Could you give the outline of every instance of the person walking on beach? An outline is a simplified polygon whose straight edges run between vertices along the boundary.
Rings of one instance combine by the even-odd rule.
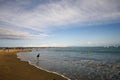
[[[36,65],[39,66],[39,60],[40,54],[37,54],[36,58],[37,57]]]
[[[36,58],[37,56],[37,60],[39,60],[40,54],[37,54]]]

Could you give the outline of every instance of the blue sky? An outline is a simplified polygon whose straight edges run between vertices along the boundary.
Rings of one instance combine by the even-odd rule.
[[[28,47],[56,47],[76,46],[103,46],[120,45],[120,35],[119,37],[120,31],[120,0],[0,0],[0,47],[23,47],[21,46]]]

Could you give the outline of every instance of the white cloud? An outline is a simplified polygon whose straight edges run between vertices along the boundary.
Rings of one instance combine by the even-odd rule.
[[[10,29],[8,29],[0,28],[0,39],[41,39],[49,35],[45,34],[40,34],[36,35],[28,33],[29,32],[18,31]]]
[[[16,26],[28,28],[38,30],[42,30],[42,29],[47,27],[63,25],[75,23],[92,22],[96,22],[96,21],[100,22],[116,20],[120,19],[120,4],[119,6],[120,1],[118,0],[99,0],[61,0],[56,2],[52,2],[52,0],[51,1],[51,2],[45,4],[41,4],[36,6],[34,5],[34,8],[32,8],[29,10],[26,9],[26,6],[28,7],[32,5],[30,2],[30,0],[27,0],[27,4],[25,4],[27,6],[16,5],[17,4],[23,4],[25,3],[24,0],[18,2],[14,3],[14,5],[12,5],[10,4],[2,8],[0,8],[1,12],[0,13],[0,21],[8,23]]]
[[[8,24],[4,26],[8,26],[8,29],[5,29],[5,28],[0,26],[0,35],[0,39],[32,39],[42,38],[48,35],[44,34],[39,34],[37,35],[29,33],[31,32],[27,32],[16,30],[18,31],[9,29],[9,28],[13,28],[10,26],[15,26],[17,27],[31,29],[39,31],[44,31],[46,28],[49,29],[59,26],[59,27],[63,27],[61,26],[64,25],[76,23],[82,24],[85,22],[86,24],[89,23],[103,22],[108,21],[106,22],[120,20],[120,4],[119,6],[120,0],[81,0],[55,0],[55,3],[54,0],[47,0],[50,2],[34,4],[34,0],[11,0],[7,0],[5,4],[0,5],[0,24],[1,26],[1,23]],[[1,0],[0,3],[3,1],[4,3],[4,0]],[[55,43],[54,45],[56,45]]]

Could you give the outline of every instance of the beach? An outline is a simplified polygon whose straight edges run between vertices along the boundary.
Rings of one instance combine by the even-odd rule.
[[[0,50],[0,80],[67,80],[67,79],[59,75],[52,73],[50,73],[46,71],[39,69],[29,64],[28,62],[22,61],[19,59],[17,57],[16,53],[20,52],[24,52],[29,50],[24,50],[16,49],[18,50],[12,49],[10,49],[9,52],[7,51]]]
[[[36,67],[41,69],[46,70],[53,72],[56,72],[65,76],[71,79],[72,80],[120,80],[120,49],[118,48],[113,48],[95,47],[60,47],[62,48],[55,47],[51,48],[47,47],[45,48],[35,48],[30,52],[21,52],[17,54],[17,56],[20,60],[29,62],[32,65],[36,66]],[[40,54],[39,62],[36,58],[36,54],[37,56],[39,52]]]

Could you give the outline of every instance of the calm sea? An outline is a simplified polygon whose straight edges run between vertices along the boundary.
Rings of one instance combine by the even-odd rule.
[[[28,52],[22,53],[17,54],[17,55],[21,60],[25,61],[29,61],[31,64],[44,69],[55,72],[59,73],[68,77],[72,80],[120,80],[120,48],[116,48],[110,47],[112,48],[96,47],[66,47],[64,48],[36,48],[32,49],[32,52]],[[39,52],[40,54],[40,56],[39,61],[36,57]]]

